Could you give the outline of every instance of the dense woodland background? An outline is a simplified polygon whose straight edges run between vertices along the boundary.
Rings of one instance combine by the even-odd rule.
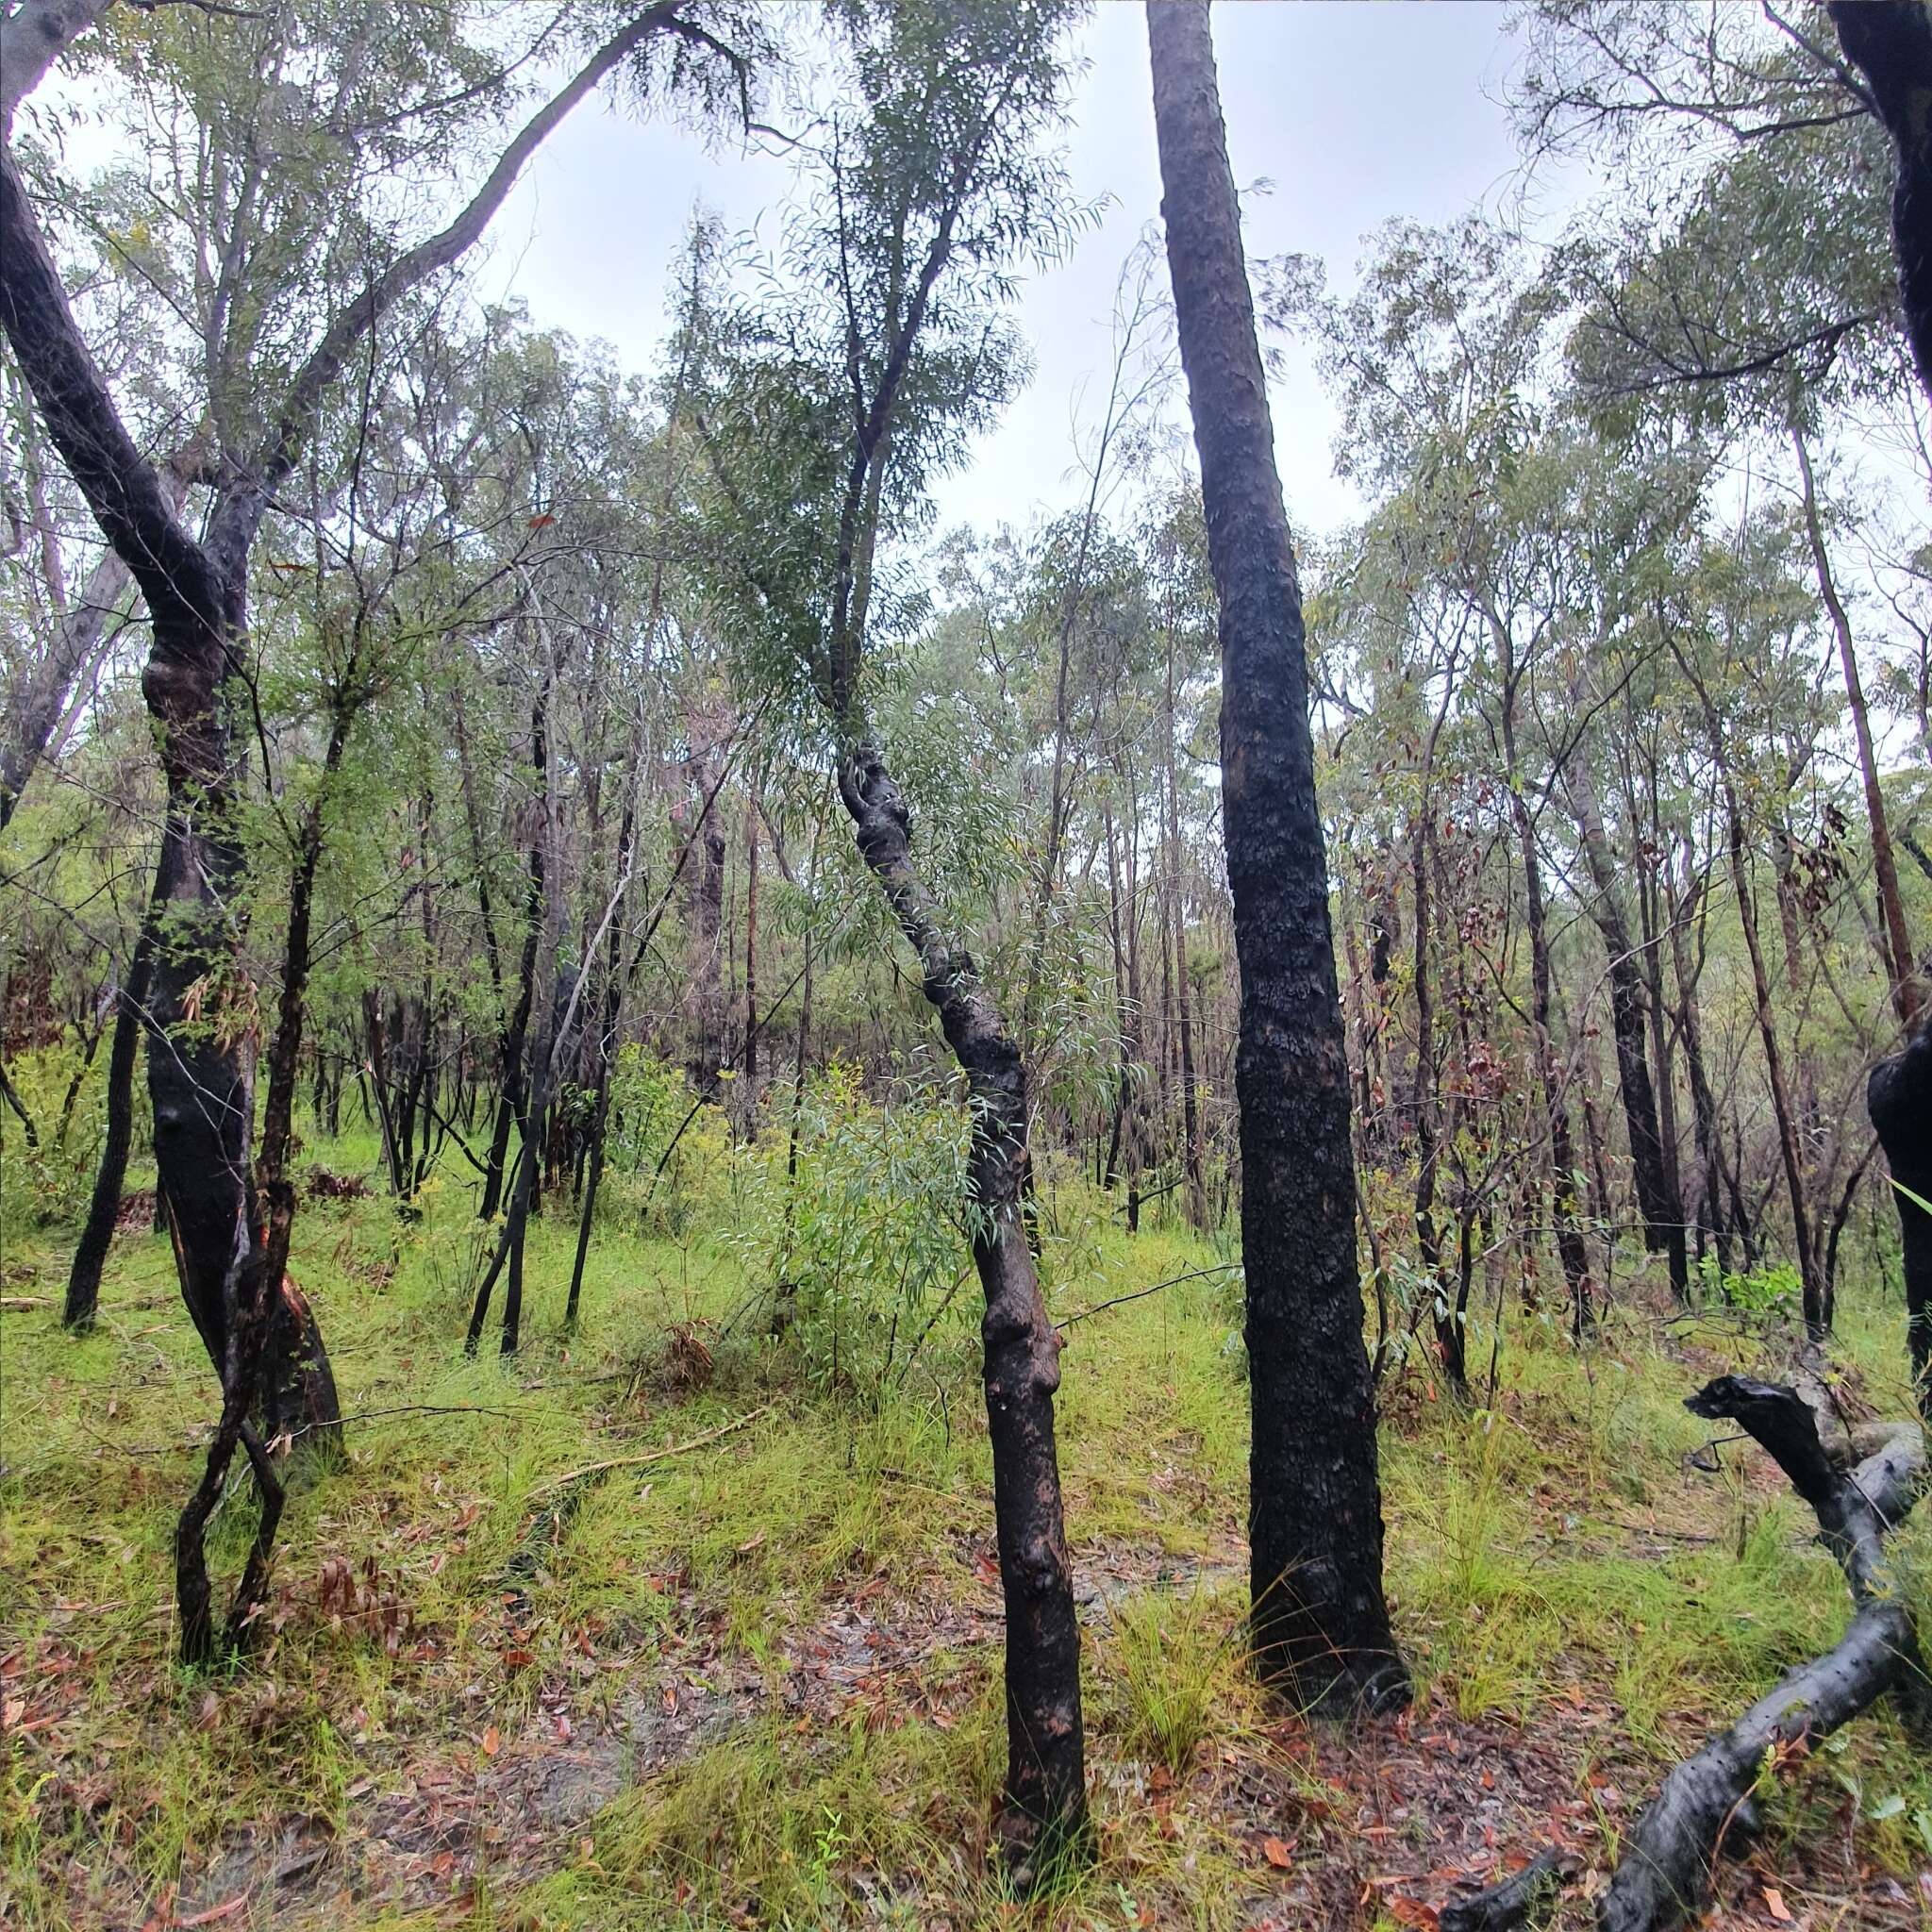
[[[1876,84],[1824,9],[1553,0],[1516,8],[1507,89],[1528,175],[1564,157],[1602,186],[1556,234],[1489,218],[1382,227],[1347,273],[1298,256],[1248,262],[1264,358],[1312,358],[1341,413],[1335,460],[1368,513],[1299,555],[1312,750],[1346,1065],[1365,1350],[1407,1711],[1334,1734],[1290,1718],[1239,1667],[1247,1498],[1238,944],[1224,808],[1223,621],[1158,214],[1120,273],[1110,356],[1083,403],[1081,471],[1058,515],[1022,527],[941,528],[928,491],[1026,387],[1009,297],[1091,225],[1058,162],[1076,14],[1039,5],[112,5],[29,0],[0,22],[0,1374],[5,1374],[6,1924],[174,1924],[457,1907],[482,1924],[1413,1924],[1549,1842],[1607,1873],[1659,1770],[1843,1624],[1843,1585],[1765,1473],[1677,1407],[1719,1369],[1824,1388],[1855,1427],[1918,1413],[1932,1341],[1900,1251],[1932,1158],[1881,1150],[1866,1083],[1913,1032],[1932,931],[1932,445],[1893,235],[1895,146]],[[793,158],[794,196],[752,236],[694,211],[651,371],[477,299],[473,246],[538,140],[597,90],[731,158],[746,138]],[[1881,1712],[1806,1766],[1719,1881],[1721,1923],[1922,1926],[1932,1910],[1932,1788],[1902,1718]],[[1097,1641],[1082,1774],[1078,1665],[1042,1624],[1035,1665],[1073,1675],[1072,1765],[1012,1743],[999,1862],[981,1858],[1004,1722],[1059,1706],[998,1684],[987,1457],[996,1459],[1008,1619],[1016,1611],[1009,1450],[976,1416],[977,1263],[988,1304],[1024,1327],[1059,1538],[1051,1357],[1068,1494],[1056,1588]],[[1049,1886],[1016,1816],[1064,1824],[1092,1789],[1101,1832]],[[41,16],[65,34],[59,74],[15,95]],[[201,1542],[241,1593],[221,1634]],[[1874,1598],[1919,1601],[1916,1553]],[[1917,0],[1873,0],[1926,42]]]

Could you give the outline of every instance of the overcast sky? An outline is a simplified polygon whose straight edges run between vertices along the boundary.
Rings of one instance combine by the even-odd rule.
[[[1212,13],[1233,168],[1242,189],[1249,258],[1296,251],[1324,257],[1334,285],[1351,284],[1364,236],[1393,216],[1441,224],[1476,206],[1513,200],[1517,157],[1498,94],[1515,53],[1504,6],[1448,0],[1427,5],[1324,4],[1324,0],[1223,0]],[[480,287],[487,295],[521,295],[538,324],[608,341],[625,368],[649,370],[664,335],[669,273],[693,206],[702,201],[736,230],[772,220],[791,181],[782,158],[707,148],[685,127],[638,121],[588,104],[549,141],[498,219]],[[1084,393],[1090,419],[1104,396],[1113,296],[1122,262],[1160,203],[1142,8],[1126,0],[1103,0],[1079,37],[1087,70],[1077,85],[1068,145],[1074,190],[1082,198],[1110,197],[1104,217],[1065,265],[1027,281],[1019,321],[1038,361],[1032,386],[939,494],[942,520],[990,526],[1065,507],[1075,497],[1074,421]],[[1296,526],[1324,532],[1351,515],[1355,499],[1330,474],[1334,417],[1306,364],[1276,383],[1273,408],[1285,490]]]

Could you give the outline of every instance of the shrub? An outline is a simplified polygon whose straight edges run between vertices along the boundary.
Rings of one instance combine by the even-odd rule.
[[[970,1279],[968,1174],[969,1121],[962,1108],[941,1091],[908,1091],[881,1106],[863,1096],[857,1069],[834,1062],[809,1085],[795,1123],[795,1173],[787,1138],[776,1135],[742,1158],[742,1211],[733,1240],[751,1285],[770,1297],[773,1327],[802,1352],[814,1382],[875,1401],[900,1383],[933,1344],[959,1341],[974,1299],[960,1292]]]

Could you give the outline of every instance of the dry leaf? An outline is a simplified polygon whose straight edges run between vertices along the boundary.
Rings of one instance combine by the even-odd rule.
[[[1778,1890],[1766,1886],[1763,1890],[1763,1896],[1768,1909],[1773,1919],[1781,1923],[1790,1923],[1792,1916]]]
[[[498,1752],[501,1746],[501,1735],[497,1726],[492,1724],[486,1728],[480,1742],[480,1747],[486,1757],[493,1757]]]
[[[1279,1838],[1271,1836],[1264,1840],[1262,1849],[1264,1857],[1270,1865],[1285,1871],[1292,1868],[1292,1860],[1291,1847]]]

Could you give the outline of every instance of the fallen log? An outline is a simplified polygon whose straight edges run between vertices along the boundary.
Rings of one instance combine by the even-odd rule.
[[[1718,1858],[1757,1836],[1755,1789],[1766,1767],[1796,1757],[1894,1690],[1923,1711],[1927,1685],[1911,1616],[1884,1574],[1884,1538],[1910,1510],[1925,1473],[1925,1445],[1920,1425],[1907,1422],[1852,1437],[1790,1388],[1726,1374],[1686,1400],[1692,1414],[1735,1422],[1772,1457],[1818,1518],[1821,1540],[1840,1564],[1852,1596],[1855,1614],[1836,1647],[1790,1672],[1775,1688],[1671,1773],[1636,1824],[1598,1907],[1599,1932],[1670,1932],[1696,1921],[1707,1903]],[[1443,1924],[1491,1932],[1526,1922],[1531,1898],[1545,1896],[1554,1866],[1525,1889],[1521,1874],[1443,1912]]]

